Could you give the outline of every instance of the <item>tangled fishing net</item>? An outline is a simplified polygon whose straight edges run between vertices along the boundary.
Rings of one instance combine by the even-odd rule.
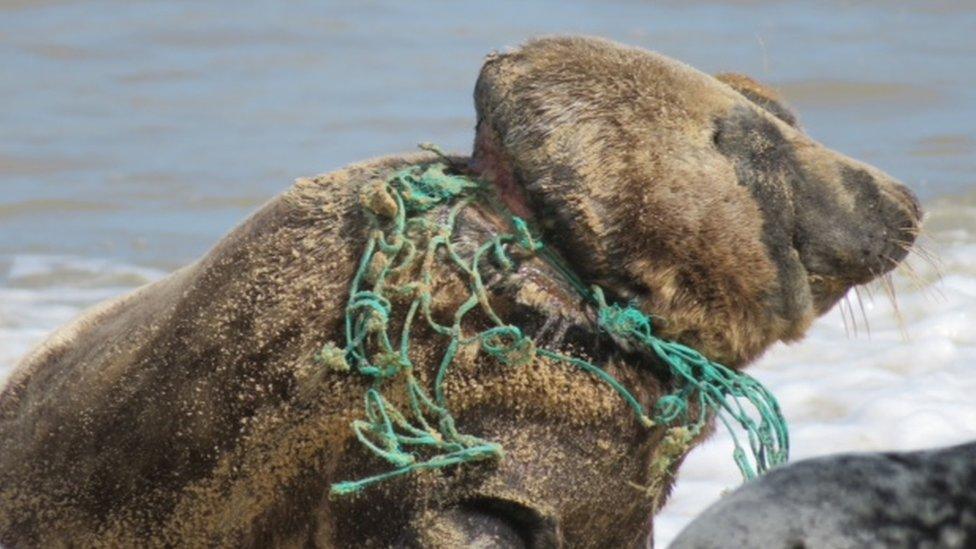
[[[452,241],[459,213],[474,201],[482,184],[465,176],[452,174],[442,162],[402,169],[389,180],[372,189],[363,207],[371,222],[371,233],[351,285],[345,318],[345,345],[326,344],[316,357],[324,366],[339,370],[353,370],[373,380],[365,395],[365,418],[351,423],[356,437],[369,451],[391,464],[393,469],[375,476],[333,484],[331,494],[340,495],[357,492],[372,484],[416,471],[503,457],[501,445],[460,431],[446,403],[444,381],[461,348],[472,347],[511,367],[527,367],[537,356],[567,363],[601,379],[624,399],[644,427],[662,425],[681,432],[686,442],[702,431],[710,417],[717,416],[733,436],[733,457],[746,480],[788,460],[788,431],[775,398],[755,379],[709,360],[692,348],[655,337],[650,318],[634,306],[608,303],[600,287],[586,287],[562,261],[531,232],[525,220],[512,216],[510,234],[494,234],[465,259]],[[502,271],[514,270],[513,248],[521,255],[537,255],[552,264],[596,310],[599,329],[661,359],[678,389],[659,399],[650,413],[625,387],[596,364],[540,347],[517,326],[508,323],[492,310],[482,273],[485,262]],[[446,346],[434,376],[432,395],[419,379],[410,356],[411,332],[419,320],[445,339]],[[436,267],[448,264],[465,281],[470,293],[447,324],[436,321],[431,313]],[[395,378],[406,385],[407,404],[400,409],[384,397],[383,389]],[[461,328],[466,317],[476,311],[491,321],[491,328],[468,334]],[[745,451],[735,428],[745,432],[749,454]],[[437,220],[432,210],[450,208]],[[402,324],[391,322],[397,313],[403,316]]]

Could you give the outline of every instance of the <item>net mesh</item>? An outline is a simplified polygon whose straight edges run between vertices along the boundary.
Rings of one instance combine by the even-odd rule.
[[[567,363],[597,377],[620,395],[645,427],[664,426],[681,433],[686,444],[701,431],[710,417],[717,416],[733,436],[733,457],[745,478],[751,478],[788,459],[788,430],[774,396],[752,377],[711,361],[690,347],[654,336],[651,319],[634,305],[608,303],[601,288],[585,285],[555,252],[534,236],[525,220],[511,216],[511,233],[492,235],[465,260],[453,239],[459,213],[475,200],[482,183],[450,172],[443,162],[408,167],[366,191],[363,203],[372,230],[351,285],[345,318],[345,346],[327,343],[315,358],[327,368],[354,371],[373,379],[364,396],[365,418],[352,422],[353,433],[366,449],[392,465],[391,469],[375,476],[333,484],[332,495],[350,494],[387,479],[417,471],[503,457],[503,448],[497,443],[460,432],[445,400],[444,381],[460,350],[469,346],[511,367],[523,367],[539,357]],[[492,308],[482,275],[485,262],[502,271],[512,271],[518,265],[513,256],[537,255],[547,261],[596,309],[599,329],[661,359],[678,389],[658,399],[649,413],[627,388],[595,363],[540,347],[517,326],[505,322]],[[434,376],[432,393],[421,383],[410,356],[411,334],[419,320],[447,342]],[[431,311],[436,271],[447,266],[458,274],[469,290],[467,298],[455,311],[450,323],[436,321]],[[383,393],[395,378],[406,386],[406,401],[398,408]],[[476,312],[491,322],[489,328],[471,333],[462,329],[466,317]],[[447,207],[447,217],[430,215],[432,209]],[[744,432],[747,442],[744,446],[737,431]],[[391,321],[396,313],[403,322]]]

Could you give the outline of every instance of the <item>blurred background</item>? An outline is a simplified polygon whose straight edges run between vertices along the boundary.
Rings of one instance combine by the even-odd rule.
[[[484,55],[541,34],[589,33],[656,50],[708,72],[741,71],[776,87],[798,111],[808,134],[827,145],[884,169],[913,188],[927,207],[927,253],[917,256],[894,276],[895,302],[883,286],[865,290],[822,319],[803,343],[775,348],[752,371],[778,395],[792,426],[794,458],[851,450],[910,449],[976,439],[976,192],[976,1],[830,2],[561,0],[469,2],[233,2],[31,1],[5,0],[0,9],[0,380],[32,345],[87,306],[157,278],[205,253],[222,235],[297,177],[329,171],[368,157],[413,150],[417,142],[432,141],[450,151],[469,152],[473,136],[472,88]],[[720,433],[688,459],[671,502],[657,519],[656,536],[662,547],[692,516],[738,482],[728,440]]]

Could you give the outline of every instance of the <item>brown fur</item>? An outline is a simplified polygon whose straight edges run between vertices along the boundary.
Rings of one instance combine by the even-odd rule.
[[[402,477],[343,500],[327,497],[329,484],[386,469],[353,439],[348,423],[362,414],[363,378],[319,367],[311,358],[326,341],[343,342],[341,323],[348,287],[368,231],[360,192],[404,166],[434,160],[430,155],[384,158],[297,183],[220,242],[205,258],[166,279],[81,318],[25,359],[0,396],[0,542],[13,546],[59,545],[412,546],[449,547],[484,539],[517,546],[632,546],[651,531],[650,515],[665,501],[674,472],[689,447],[675,447],[666,427],[642,428],[615,392],[572,367],[540,359],[525,367],[509,368],[483,357],[462,354],[448,379],[447,395],[462,430],[502,443],[504,460]],[[915,227],[918,212],[910,196],[886,176],[825,149],[721,82],[663,57],[594,39],[545,39],[488,60],[477,85],[478,136],[471,169],[496,185],[498,196],[516,212],[534,218],[551,244],[589,281],[601,283],[618,299],[632,299],[658,317],[657,330],[738,367],[778,340],[795,338],[849,286],[863,280],[856,268],[868,259],[831,255],[802,211],[810,203],[831,214],[859,213],[901,238],[903,226]],[[590,311],[545,262],[531,258],[492,284],[493,306],[548,347],[597,360],[650,406],[672,383],[648,357],[632,354],[599,337]],[[503,215],[487,200],[467,209],[457,225],[462,249],[505,227]],[[420,330],[412,357],[428,377],[445,342]],[[456,308],[465,293],[455,279],[442,272],[434,302],[443,312]],[[873,200],[893,203],[872,211],[855,211],[873,188]],[[796,213],[786,218],[775,214],[781,199]]]
[[[562,38],[536,41],[515,52],[488,59],[475,91],[479,120],[475,164],[502,182],[501,188],[518,210],[539,212],[539,220],[577,269],[626,298],[637,298],[652,313],[667,320],[659,329],[664,335],[696,345],[713,358],[736,366],[755,358],[774,341],[798,339],[817,315],[828,308],[840,295],[822,295],[808,283],[811,276],[850,281],[860,256],[862,239],[889,244],[893,238],[911,242],[918,215],[914,197],[887,175],[828,150],[731,88],[683,64],[645,51],[594,39]],[[859,204],[844,171],[861,172],[880,197]],[[890,268],[905,252],[893,245],[882,254],[894,259],[878,264],[860,283]],[[842,230],[848,231],[806,255],[806,243]],[[830,272],[812,261],[829,252],[848,253],[853,257],[833,258]],[[732,82],[746,91],[763,89],[753,82],[745,89],[741,76]],[[814,211],[825,226],[803,217]]]
[[[747,98],[789,125],[796,127],[798,123],[795,113],[784,105],[782,97],[776,91],[745,75],[734,73],[723,73],[715,76],[716,79],[728,85]]]

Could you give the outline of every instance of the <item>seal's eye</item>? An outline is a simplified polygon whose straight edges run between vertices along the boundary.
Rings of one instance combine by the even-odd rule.
[[[735,73],[723,73],[715,76],[716,79],[728,85],[755,104],[789,125],[798,128],[798,120],[796,115],[785,105],[780,97],[775,91],[747,76]]]

